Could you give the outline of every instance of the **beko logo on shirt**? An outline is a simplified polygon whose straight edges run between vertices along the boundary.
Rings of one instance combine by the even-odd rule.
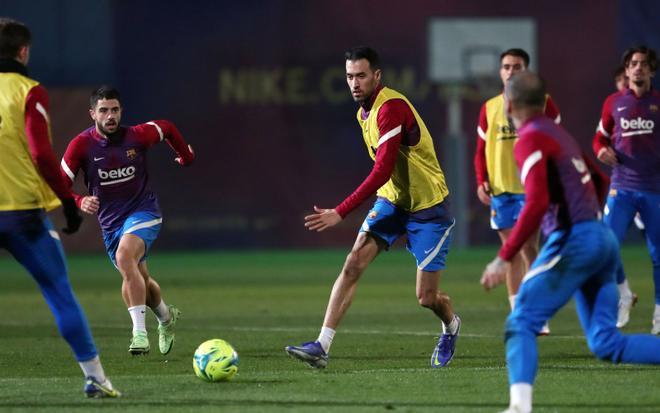
[[[100,183],[100,185],[108,185],[127,181],[135,177],[136,168],[133,166],[128,167],[112,169],[108,170],[98,169],[98,173],[99,177],[103,180],[112,179],[112,181],[105,181]]]
[[[642,134],[648,134],[652,133],[655,125],[653,120],[645,119],[641,117],[636,117],[638,118],[629,120],[625,118],[620,118],[620,126],[623,131],[622,137]],[[634,129],[630,131],[629,129]]]

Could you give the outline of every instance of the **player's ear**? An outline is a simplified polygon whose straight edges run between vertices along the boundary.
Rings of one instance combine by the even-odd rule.
[[[19,49],[17,57],[17,60],[23,64],[23,65],[27,65],[29,60],[30,52],[30,46],[28,45],[24,45],[19,48]]]
[[[90,108],[89,110],[89,114],[92,119],[95,120],[96,120],[95,117],[95,112],[94,108]]]

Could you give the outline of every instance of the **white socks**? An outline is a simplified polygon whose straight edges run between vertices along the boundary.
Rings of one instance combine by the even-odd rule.
[[[335,330],[327,327],[322,327],[320,334],[317,340],[321,345],[326,354],[328,354],[331,345],[336,332]]]
[[[455,335],[458,329],[458,321],[456,316],[455,314],[451,322],[447,325],[443,322],[442,321],[442,326],[443,334],[448,334]]]
[[[133,324],[133,332],[141,331],[146,333],[145,317],[146,309],[146,305],[136,305],[138,306],[129,307],[128,310],[132,320]]]
[[[532,409],[532,384],[524,383],[520,383],[514,383],[510,388],[510,409],[517,412],[524,413],[531,413]]]
[[[656,304],[655,306],[654,315],[654,319],[660,319],[660,304]]]
[[[106,377],[98,355],[97,356],[89,360],[82,362],[78,362],[83,372],[85,377],[93,376],[98,382],[102,383],[106,381]]]
[[[152,310],[156,316],[160,324],[166,324],[170,321],[171,317],[169,310],[167,306],[163,300],[161,298],[161,300],[158,306],[154,308],[152,308]]]
[[[617,285],[619,291],[620,297],[621,298],[627,297],[632,297],[632,292],[629,287],[627,280],[627,279],[621,283]]]

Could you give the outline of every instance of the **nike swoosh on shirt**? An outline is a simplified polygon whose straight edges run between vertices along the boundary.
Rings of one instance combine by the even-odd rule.
[[[626,109],[628,107],[617,107],[617,111],[620,112]]]
[[[432,251],[435,247],[433,247],[428,250],[424,250],[424,253],[427,254]]]
[[[94,161],[98,161],[104,159],[104,157],[98,157],[100,158],[94,157],[94,159],[93,157]]]

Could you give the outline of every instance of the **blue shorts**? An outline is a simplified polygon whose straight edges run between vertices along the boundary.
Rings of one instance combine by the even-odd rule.
[[[492,229],[497,230],[512,228],[515,224],[524,205],[525,195],[523,194],[518,194],[505,193],[491,197],[491,217],[490,221]]]
[[[445,268],[445,261],[451,239],[452,232],[455,222],[449,213],[444,202],[423,210],[414,213],[410,213],[402,210],[384,198],[378,198],[362,225],[360,232],[367,232],[380,238],[390,246],[403,234],[407,234],[407,249],[415,256],[418,269],[431,272]]]
[[[162,224],[162,217],[148,212],[135,212],[128,217],[121,228],[112,232],[104,232],[103,237],[106,250],[112,262],[116,267],[116,253],[121,239],[124,234],[132,234],[142,239],[145,244],[145,250],[144,255],[140,260],[140,262],[146,259],[148,251],[151,245],[156,239]]]

